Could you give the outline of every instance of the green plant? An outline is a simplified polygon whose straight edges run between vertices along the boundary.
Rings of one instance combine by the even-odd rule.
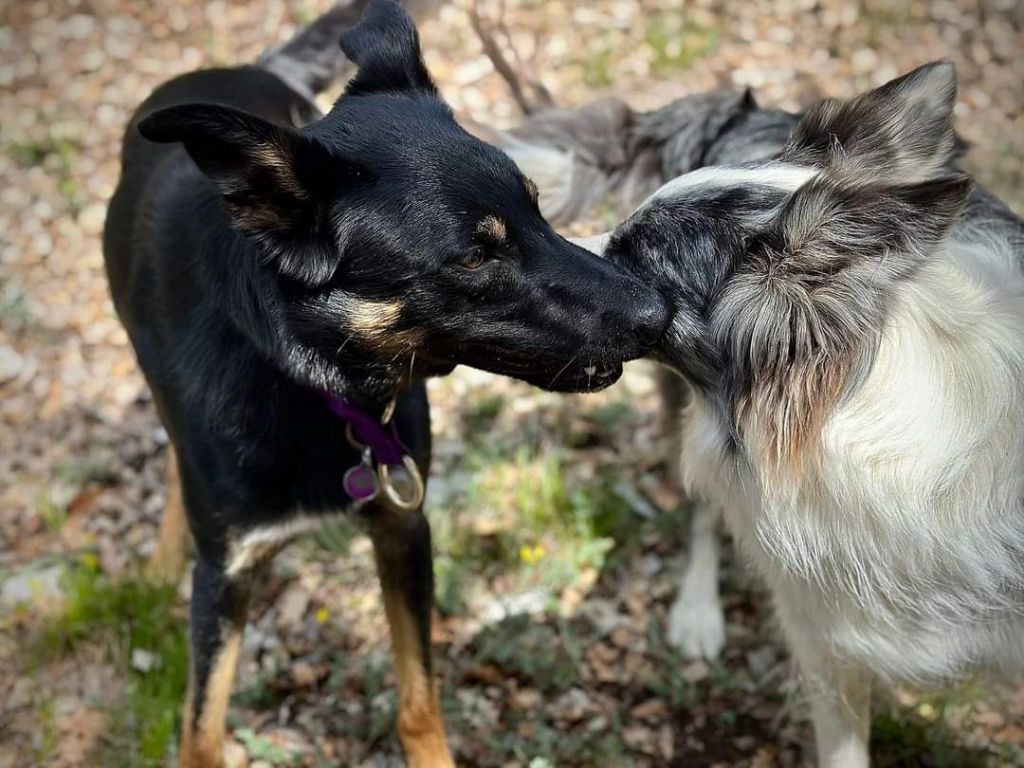
[[[36,507],[39,517],[49,530],[59,530],[67,520],[67,509],[62,505],[55,503],[52,497],[49,487],[45,486],[39,489],[36,500]]]
[[[188,647],[185,625],[172,609],[176,599],[175,587],[155,585],[139,577],[114,582],[97,570],[94,559],[69,569],[64,580],[65,605],[62,612],[46,622],[38,652],[44,660],[66,655],[83,643],[97,643],[108,647],[111,658],[127,680],[123,699],[113,709],[111,742],[120,745],[119,761],[124,766],[154,765],[163,761],[175,729],[188,675]],[[146,672],[132,666],[132,655],[135,650],[145,651],[155,662]]]
[[[251,728],[241,728],[234,731],[234,736],[245,745],[250,757],[259,760],[264,760],[275,766],[293,766],[301,762],[301,756],[294,752],[284,748],[256,734]]]
[[[488,394],[484,395],[479,401],[468,403],[462,416],[467,429],[470,434],[485,434],[490,428],[505,407],[505,397],[501,394]]]
[[[704,26],[680,17],[677,13],[657,15],[651,18],[646,28],[644,39],[652,53],[651,64],[652,73],[659,77],[665,77],[688,68],[697,60],[710,54],[717,48],[720,38],[720,30],[715,26]]]

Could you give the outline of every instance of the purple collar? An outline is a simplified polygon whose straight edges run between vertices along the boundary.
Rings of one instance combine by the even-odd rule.
[[[393,418],[383,424],[376,418],[342,398],[325,392],[324,397],[329,410],[349,425],[351,429],[351,436],[361,445],[369,448],[377,462],[393,466],[401,466],[407,452],[400,439]]]
[[[323,392],[328,409],[345,423],[349,441],[362,452],[362,461],[346,471],[342,481],[345,491],[356,502],[367,502],[375,498],[382,492],[385,498],[398,509],[409,510],[419,507],[423,502],[425,486],[417,466],[400,439],[393,418],[393,400],[385,409],[383,419],[379,420],[343,398]]]

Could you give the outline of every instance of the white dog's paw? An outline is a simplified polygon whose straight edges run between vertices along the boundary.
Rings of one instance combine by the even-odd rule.
[[[668,624],[668,643],[679,650],[687,658],[714,660],[718,658],[725,644],[725,619],[720,603],[708,600],[687,600],[685,595],[680,595],[674,603],[670,612]]]

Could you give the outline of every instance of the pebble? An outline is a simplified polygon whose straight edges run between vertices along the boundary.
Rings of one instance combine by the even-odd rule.
[[[0,592],[0,604],[10,608],[24,604],[36,605],[62,599],[63,595],[61,583],[66,569],[62,563],[53,565],[27,568],[4,580]]]
[[[244,745],[232,739],[225,743],[223,752],[224,758],[224,768],[255,768],[256,763],[250,765],[247,751]]]
[[[861,74],[870,74],[877,66],[879,61],[877,53],[872,48],[862,48],[854,52],[851,57],[851,66],[854,72]]]
[[[93,203],[83,208],[77,218],[78,224],[87,235],[99,235],[103,229],[106,213],[106,206],[101,203]]]
[[[96,22],[93,17],[83,14],[77,14],[70,17],[61,24],[61,32],[65,38],[73,40],[84,40],[90,37],[93,33],[96,27]]]
[[[26,362],[24,357],[12,348],[6,345],[0,345],[0,386],[17,379],[26,368]]]
[[[133,668],[143,673],[147,673],[159,664],[159,656],[153,653],[140,648],[134,648],[131,654],[131,664]]]

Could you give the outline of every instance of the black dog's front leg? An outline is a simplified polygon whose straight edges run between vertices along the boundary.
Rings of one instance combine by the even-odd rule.
[[[448,745],[441,712],[437,687],[432,676],[430,630],[433,607],[433,580],[431,542],[429,524],[421,509],[402,511],[380,503],[367,510],[368,530],[373,543],[386,613],[390,628],[400,693],[398,729],[410,768],[454,768],[454,763]]]
[[[223,763],[223,749],[226,713],[232,687],[247,610],[253,572],[248,569],[245,573],[228,576],[222,559],[215,560],[199,557],[194,568],[191,610],[191,660],[188,693],[184,707],[179,758],[179,768],[219,768]]]

